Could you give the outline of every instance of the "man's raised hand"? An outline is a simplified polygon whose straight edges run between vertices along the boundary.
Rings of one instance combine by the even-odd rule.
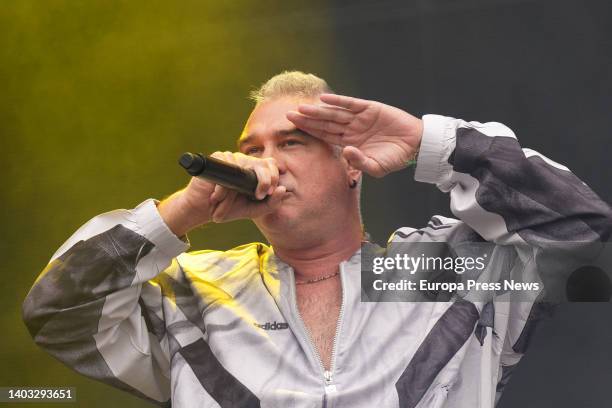
[[[298,112],[292,111],[287,113],[287,118],[302,130],[329,143],[343,146],[343,155],[352,166],[372,176],[380,177],[406,167],[419,147],[424,127],[421,120],[400,109],[379,102],[332,94],[321,94],[320,99],[323,104],[304,104],[299,106]]]

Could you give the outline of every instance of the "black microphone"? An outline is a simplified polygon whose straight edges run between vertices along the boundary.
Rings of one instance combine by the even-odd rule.
[[[199,177],[239,192],[248,196],[253,199],[255,198],[255,191],[258,184],[258,180],[256,174],[253,170],[243,168],[238,166],[209,156],[204,156],[198,153],[195,154],[187,152],[182,155],[179,160],[179,164],[192,176]]]

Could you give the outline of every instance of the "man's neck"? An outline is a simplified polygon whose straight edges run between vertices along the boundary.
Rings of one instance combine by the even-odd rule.
[[[339,263],[348,259],[360,248],[362,235],[360,228],[358,231],[348,231],[332,236],[325,240],[320,240],[310,245],[306,244],[298,248],[289,248],[282,245],[273,245],[275,254],[282,260],[293,267],[297,279],[304,280],[316,278],[337,271]]]

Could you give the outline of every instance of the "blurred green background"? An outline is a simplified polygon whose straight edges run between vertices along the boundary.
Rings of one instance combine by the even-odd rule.
[[[162,198],[183,186],[189,180],[176,163],[182,151],[232,150],[252,105],[247,93],[271,76],[285,69],[299,69],[327,75],[332,45],[329,38],[325,5],[312,1],[305,5],[288,5],[282,1],[101,1],[5,1],[0,8],[0,135],[2,188],[0,222],[2,233],[0,244],[4,295],[0,299],[1,355],[0,386],[76,386],[78,406],[94,407],[121,406],[151,406],[134,397],[74,373],[36,347],[21,320],[21,303],[31,284],[57,248],[85,221],[97,214],[116,208],[131,208],[149,197]],[[239,244],[262,239],[255,227],[248,221],[207,227],[190,234],[193,248],[226,249]]]

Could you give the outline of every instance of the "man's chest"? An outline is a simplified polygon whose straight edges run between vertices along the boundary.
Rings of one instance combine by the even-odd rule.
[[[333,346],[342,299],[342,289],[339,278],[335,282],[325,282],[325,285],[305,287],[298,286],[297,291],[297,302],[301,318],[309,332],[312,341],[320,356],[325,369],[330,370]]]

